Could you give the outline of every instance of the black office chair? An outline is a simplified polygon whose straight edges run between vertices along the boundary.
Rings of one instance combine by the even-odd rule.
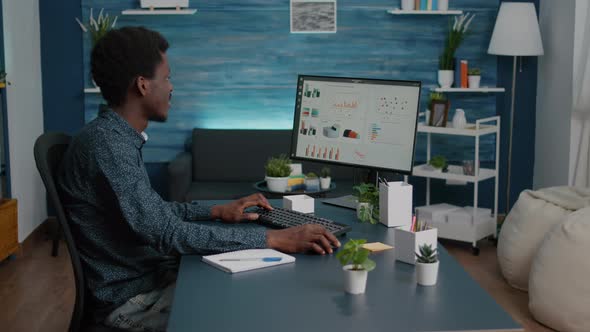
[[[118,332],[123,330],[110,328],[102,325],[89,325],[84,319],[84,313],[89,309],[84,307],[85,303],[85,283],[83,271],[80,259],[57,189],[55,179],[61,162],[72,137],[62,133],[45,133],[36,140],[34,147],[34,156],[37,168],[45,185],[50,201],[54,208],[69,251],[74,273],[76,293],[74,308],[69,328],[69,332]]]

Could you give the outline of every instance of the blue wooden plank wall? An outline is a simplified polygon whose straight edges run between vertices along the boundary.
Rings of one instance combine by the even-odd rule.
[[[423,82],[421,110],[425,110],[430,88],[436,87],[438,56],[442,51],[444,37],[449,28],[450,16],[389,15],[386,10],[400,5],[398,0],[339,0],[337,6],[337,33],[323,34],[291,34],[289,20],[289,0],[209,0],[191,1],[191,7],[198,9],[196,15],[176,16],[121,16],[121,10],[139,7],[139,0],[82,0],[82,12],[86,21],[91,6],[96,14],[101,7],[111,15],[119,14],[118,27],[141,25],[161,32],[171,44],[168,54],[172,72],[172,81],[175,87],[169,119],[166,123],[151,123],[147,132],[151,136],[143,152],[147,162],[168,162],[180,151],[192,128],[292,129],[296,75],[303,74],[418,80]],[[450,0],[450,7],[476,13],[470,33],[456,55],[483,69],[482,85],[495,86],[497,78],[496,57],[486,54],[499,2],[486,0]],[[472,95],[450,96],[452,110],[458,107],[465,109],[469,121],[496,114],[496,97],[476,94]],[[433,153],[443,154],[451,160],[473,159],[473,139],[450,137],[435,137]],[[85,121],[95,118],[101,99],[100,95],[85,94]],[[88,83],[90,40],[84,36],[84,64]],[[416,156],[416,160],[425,160],[425,137],[419,135]],[[494,160],[493,145],[483,143],[481,160]],[[494,137],[488,137],[486,142],[494,142]]]

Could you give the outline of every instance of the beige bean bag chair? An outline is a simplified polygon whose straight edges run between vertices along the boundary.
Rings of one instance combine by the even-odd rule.
[[[559,331],[586,332],[590,331],[590,267],[590,207],[576,211],[571,214],[561,223],[552,228],[543,241],[532,263],[529,284],[529,308],[534,317],[540,322]]]
[[[570,187],[551,187],[536,191],[526,190],[521,193],[518,200],[508,215],[502,226],[499,236],[497,253],[501,271],[508,283],[515,288],[526,291],[528,289],[529,273],[532,261],[545,235],[553,226],[562,221],[571,213],[586,206],[590,206],[590,189],[586,189]]]

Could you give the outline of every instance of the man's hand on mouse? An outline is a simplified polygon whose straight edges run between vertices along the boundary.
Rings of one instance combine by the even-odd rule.
[[[251,220],[249,221],[257,220],[260,216],[256,213],[249,213],[244,210],[255,205],[272,211],[272,207],[268,201],[262,194],[258,193],[259,194],[253,194],[222,205],[216,205],[211,208],[211,219],[219,219],[226,223],[237,223],[244,220]]]
[[[280,230],[267,230],[267,247],[288,253],[314,252],[322,255],[327,253],[331,254],[333,251],[332,247],[340,247],[340,243],[334,235],[321,226],[316,224],[307,224]]]

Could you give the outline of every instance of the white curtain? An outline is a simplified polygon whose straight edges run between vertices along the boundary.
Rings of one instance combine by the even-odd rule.
[[[574,61],[573,84],[574,90],[573,103],[574,107],[572,115],[572,138],[571,142],[573,149],[571,149],[575,156],[573,175],[570,180],[570,184],[575,186],[590,187],[590,79],[590,5],[586,5],[585,13],[581,15],[583,18],[580,25],[576,24],[576,28],[579,27],[583,29],[578,40],[574,43],[580,43],[579,47],[575,47]],[[578,0],[576,5],[580,4],[581,0]]]

